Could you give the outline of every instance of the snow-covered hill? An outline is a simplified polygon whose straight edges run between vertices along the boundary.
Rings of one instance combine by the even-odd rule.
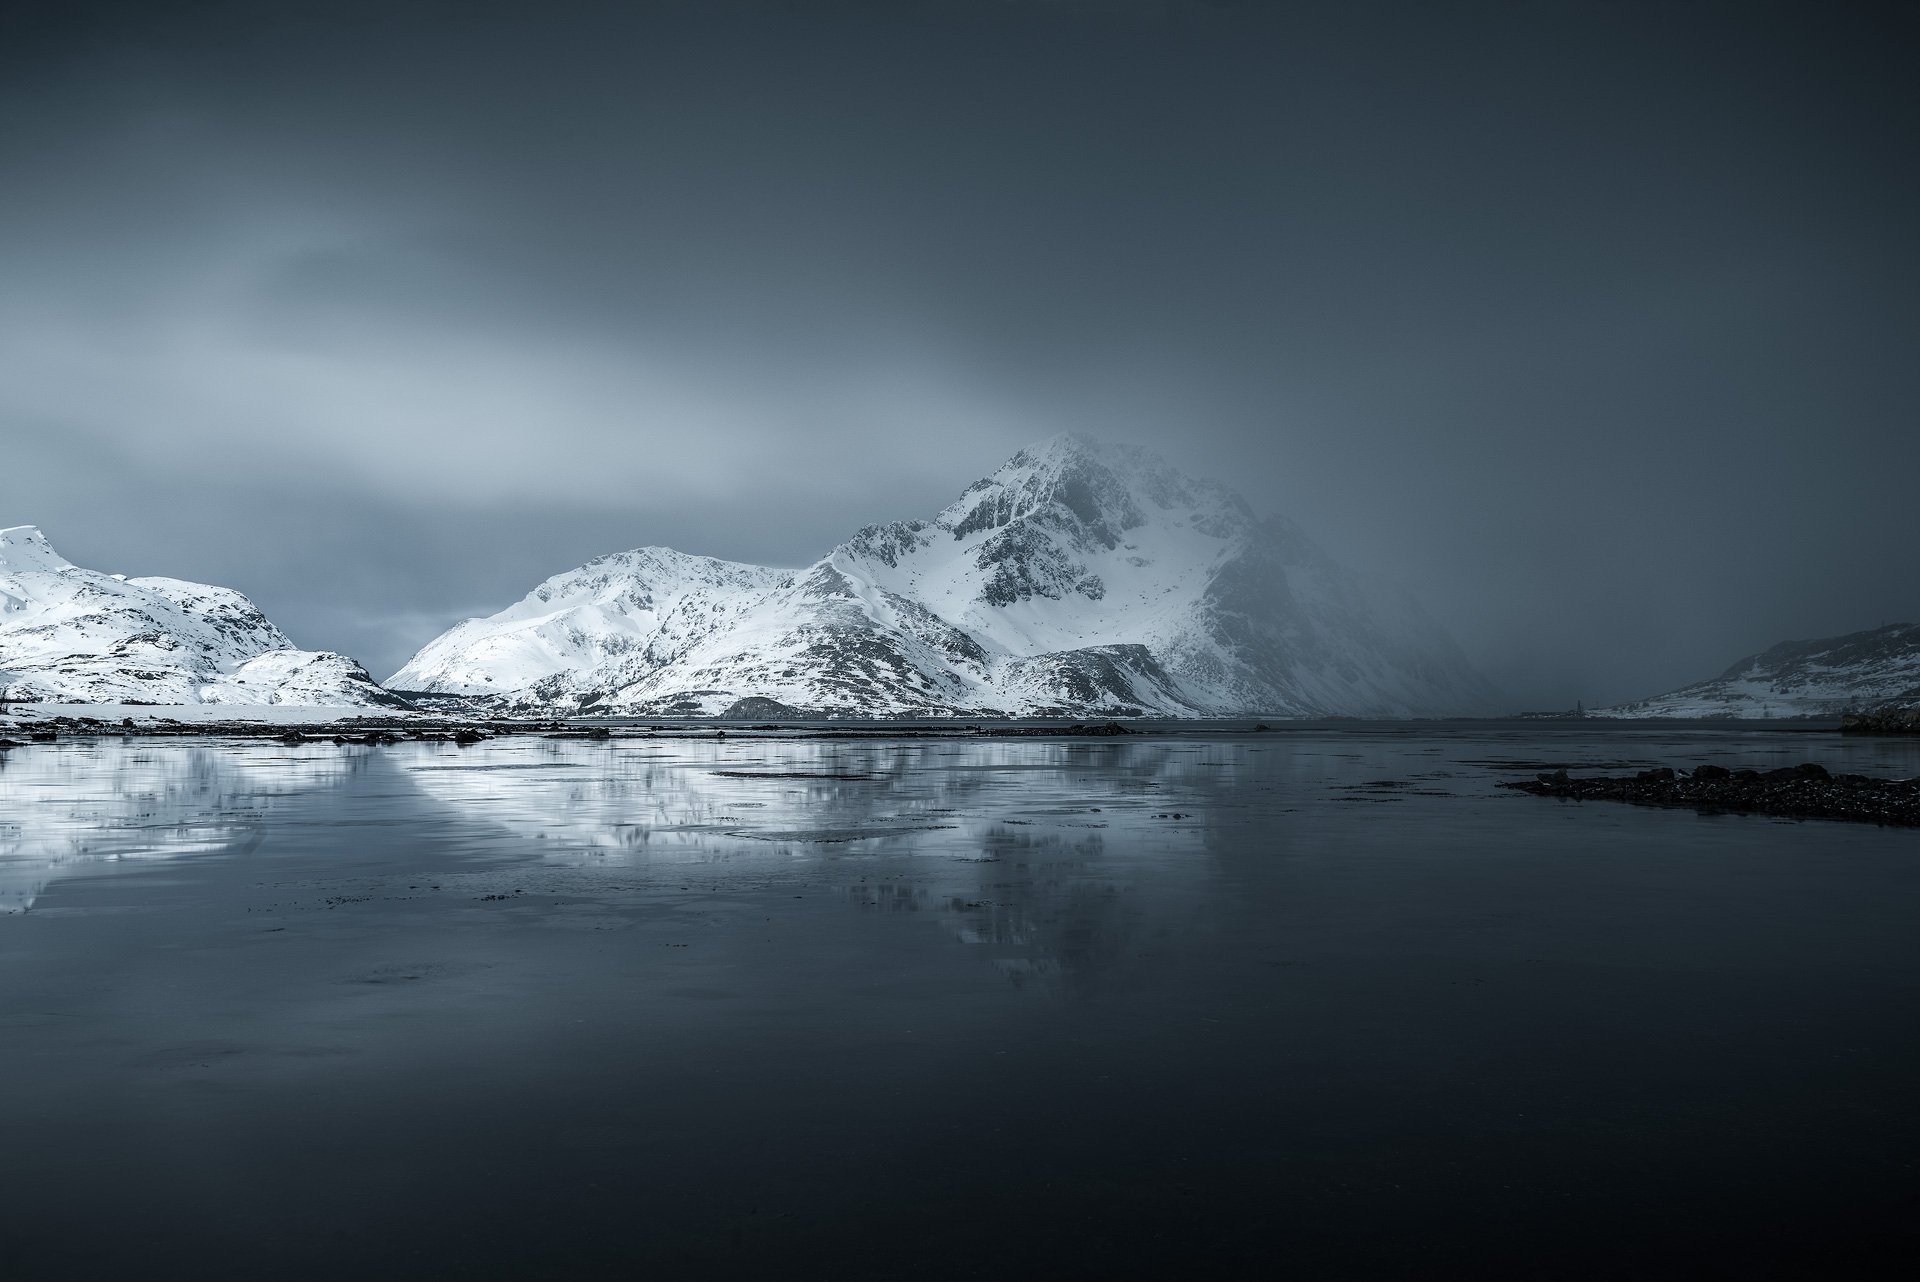
[[[298,650],[246,597],[229,589],[165,578],[128,578],[75,567],[56,552],[36,527],[0,528],[0,684],[11,698],[66,703],[369,705],[401,702],[380,688],[356,662],[338,654]]]
[[[788,572],[649,548],[608,556],[550,579],[500,614],[462,623],[421,650],[388,684],[396,689],[488,696],[507,706],[663,715],[725,712],[743,699],[771,700],[796,710],[854,715],[1422,715],[1485,710],[1492,693],[1447,636],[1407,595],[1340,568],[1288,521],[1259,519],[1226,487],[1185,478],[1153,454],[1067,435],[1023,451],[933,519],[869,526],[809,567]]]
[[[1608,717],[1706,717],[1761,718],[1836,717],[1844,711],[1893,704],[1920,704],[1920,625],[1897,624],[1827,639],[1783,643],[1735,663],[1721,675],[1653,698],[1591,711],[1589,715]]]

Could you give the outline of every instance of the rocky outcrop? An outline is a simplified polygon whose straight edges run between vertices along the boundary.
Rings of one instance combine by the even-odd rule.
[[[1844,714],[1841,723],[1842,734],[1920,734],[1920,704],[1904,706],[1893,705]]]
[[[1689,772],[1660,767],[1631,776],[1572,778],[1565,769],[1538,774],[1534,780],[1504,782],[1498,786],[1542,796],[1574,800],[1611,800],[1641,805],[1686,808],[1704,812],[1748,813],[1793,818],[1839,819],[1896,826],[1920,826],[1920,780],[1888,780],[1853,774],[1832,774],[1816,762],[1761,771],[1704,764]]]

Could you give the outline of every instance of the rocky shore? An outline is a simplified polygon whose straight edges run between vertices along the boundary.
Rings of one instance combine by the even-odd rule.
[[[377,745],[407,742],[452,742],[466,745],[505,734],[561,731],[562,724],[497,723],[356,718],[332,722],[292,724],[242,720],[199,720],[190,722],[161,719],[136,721],[132,718],[114,720],[81,716],[61,716],[0,726],[0,751],[29,745],[108,738],[252,738],[289,744],[316,743]]]
[[[917,725],[893,729],[770,724],[746,726],[705,722],[610,727],[551,719],[479,719],[360,716],[335,721],[292,724],[245,720],[110,719],[76,715],[0,724],[0,752],[37,743],[124,737],[159,738],[253,738],[293,745],[316,743],[375,746],[412,742],[449,742],[466,746],[496,737],[517,736],[596,740],[667,737],[721,738],[769,734],[792,738],[1006,737],[1107,737],[1151,733],[1112,722],[1045,726],[1017,726],[965,724],[933,727]]]
[[[1845,734],[1920,734],[1920,705],[1905,707],[1888,707],[1844,714],[1840,730]]]
[[[1920,827],[1920,780],[1879,779],[1857,774],[1832,774],[1815,762],[1763,771],[1702,765],[1689,772],[1664,767],[1642,771],[1632,776],[1571,778],[1565,769],[1540,773],[1532,780],[1504,782],[1498,786],[1541,796],[1575,800],[1609,800],[1641,805],[1688,808],[1707,813],[1747,813],[1798,819],[1836,819],[1896,826]]]

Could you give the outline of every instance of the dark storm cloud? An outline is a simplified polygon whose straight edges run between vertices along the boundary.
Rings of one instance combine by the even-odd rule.
[[[1900,7],[1541,3],[1535,5],[1030,4],[45,6],[18,10],[0,56],[0,521],[36,521],[84,564],[226,581],[251,592],[304,644],[351,648],[384,673],[452,617],[499,607],[546,573],[641,542],[792,565],[869,520],[929,514],[1023,442],[1067,428],[1149,442],[1302,522],[1341,556],[1406,579],[1520,702],[1629,698],[1694,678],[1770,641],[1920,616],[1920,541],[1910,537],[1917,322],[1914,34]]]

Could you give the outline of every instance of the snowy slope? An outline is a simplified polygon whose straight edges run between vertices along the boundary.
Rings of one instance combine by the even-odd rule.
[[[726,626],[747,606],[793,581],[794,573],[684,554],[667,548],[650,547],[596,558],[580,568],[549,578],[520,601],[491,617],[466,621],[429,643],[386,683],[394,689],[471,695],[516,695],[543,701],[575,700],[611,686],[624,686],[682,660],[690,649]]]
[[[1897,624],[1828,639],[1781,643],[1762,653],[1741,659],[1721,675],[1650,699],[1594,710],[1589,715],[1609,717],[1722,717],[1749,718],[1832,717],[1851,709],[1868,709],[1887,704],[1920,704],[1920,625]]]
[[[76,567],[59,555],[35,526],[0,529],[0,681],[10,696],[65,703],[365,705],[396,702],[350,659],[336,654],[298,650],[245,596],[228,589],[167,578],[126,578]]]
[[[770,699],[796,709],[857,715],[1063,714],[1068,715],[1421,715],[1481,709],[1491,695],[1445,634],[1407,598],[1341,569],[1288,522],[1257,519],[1232,491],[1184,477],[1147,452],[1062,436],[1022,452],[931,520],[869,526],[802,571],[766,570],[651,548],[604,558],[550,580],[501,614],[461,624],[426,647],[388,683],[398,689],[498,696],[512,707],[589,707],[642,714],[721,713],[743,698]]]

